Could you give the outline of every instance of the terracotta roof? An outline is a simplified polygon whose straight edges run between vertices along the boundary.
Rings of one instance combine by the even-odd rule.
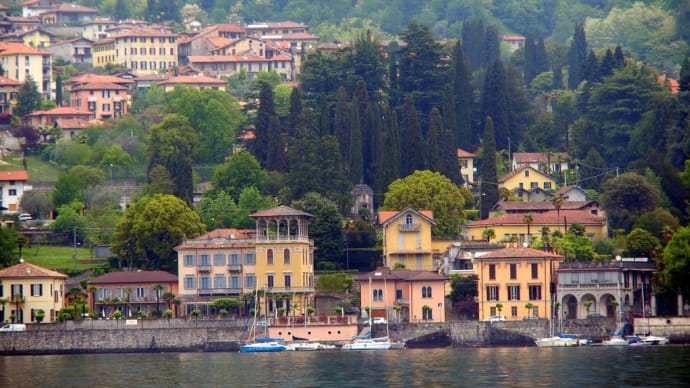
[[[212,77],[197,75],[199,76],[175,76],[171,77],[166,80],[159,82],[159,85],[164,85],[173,84],[171,85],[180,84],[211,84],[224,85],[228,82],[221,80]]]
[[[25,116],[31,117],[42,116],[50,116],[73,115],[91,115],[90,111],[85,111],[72,107],[57,107],[47,111],[35,111]]]
[[[475,260],[494,259],[501,259],[522,258],[526,259],[533,258],[551,258],[565,260],[564,256],[553,253],[535,249],[522,247],[523,246],[517,246],[513,247],[508,247],[487,253],[483,255],[476,257]]]
[[[224,32],[237,32],[241,33],[246,32],[245,28],[239,25],[233,24],[219,24],[217,25],[212,26],[207,30],[214,30]]]
[[[247,26],[247,29],[272,28],[307,28],[307,25],[291,21],[284,21],[282,22],[259,22],[253,23]]]
[[[420,271],[404,269],[399,269],[379,268],[374,271],[366,273],[360,273],[353,276],[354,280],[362,282],[368,281],[371,276],[372,281],[377,280],[382,280],[384,279],[388,281],[392,280],[413,281],[444,281],[448,280],[448,277],[444,275],[440,275],[434,271]]]
[[[23,84],[22,83],[7,77],[3,76],[0,75],[0,86],[20,86]]]
[[[527,39],[523,36],[517,35],[503,35],[502,38],[503,41],[524,41]]]
[[[399,211],[379,211],[379,224],[383,225],[404,214],[410,212],[420,215],[434,225],[436,224],[433,217],[433,210],[425,210],[417,211],[416,209],[409,208]]]
[[[286,33],[282,34],[274,34],[276,35],[269,34],[263,35],[261,39],[268,40],[319,40],[319,37],[308,33]]]
[[[19,264],[0,270],[0,278],[6,279],[13,278],[60,278],[64,279],[69,277],[67,275],[41,267],[27,262],[24,262]]]
[[[220,228],[211,231],[191,240],[200,240],[218,238],[223,238],[233,240],[250,239],[254,239],[255,229],[248,229],[226,228]]]
[[[458,148],[457,151],[457,157],[460,158],[474,158],[476,155],[460,148]]]
[[[212,36],[207,38],[207,39],[212,45],[216,47],[216,48],[225,46],[230,44],[234,41],[228,38]]]
[[[514,211],[545,211],[556,210],[553,202],[549,200],[540,202],[507,201],[502,200],[497,202],[493,209],[502,210],[507,212]],[[587,209],[591,207],[598,207],[599,203],[596,201],[590,200],[588,201],[563,201],[560,208],[561,212],[571,210],[580,210]]]
[[[87,283],[89,284],[96,285],[100,284],[137,283],[139,284],[144,283],[177,283],[178,279],[177,276],[167,272],[157,270],[155,271],[118,272],[111,272],[93,279]]]
[[[106,82],[89,82],[77,85],[71,88],[72,91],[81,90],[128,90],[128,88],[124,86],[112,83]]]
[[[76,118],[57,118],[59,128],[64,129],[82,129],[93,126],[98,126],[102,125],[102,122],[98,120],[91,120]]]
[[[57,10],[58,11],[66,13],[90,13],[97,14],[99,11],[96,9],[83,6],[78,4],[70,3],[59,3]]]
[[[513,160],[517,163],[546,163],[550,160],[551,163],[553,163],[560,159],[562,161],[566,161],[568,158],[568,153],[564,152],[555,152],[548,155],[546,153],[538,152],[513,152]]]
[[[24,44],[13,42],[0,42],[0,55],[19,55],[17,54],[26,55],[51,55],[54,54],[50,51],[32,47]]]
[[[292,216],[296,216],[315,217],[308,213],[298,210],[292,208],[284,205],[283,205],[267,210],[257,212],[249,215],[249,217],[255,218],[264,217],[271,217]]]
[[[269,62],[270,60],[266,58],[261,56],[241,55],[216,55],[210,56],[188,56],[189,63],[219,63],[224,62],[228,63],[241,62]]]
[[[103,75],[87,73],[69,79],[69,80],[62,81],[64,85],[79,83],[100,82],[104,82],[118,84],[133,84],[135,81],[131,79],[128,79],[110,75]]]
[[[563,210],[561,209],[559,213],[553,210],[541,213],[531,213],[533,220],[530,227],[534,228],[538,228],[542,226],[549,226],[562,225],[566,220],[568,225],[574,223],[578,223],[584,225],[604,225],[606,222],[606,218],[603,214],[594,215],[586,210]],[[523,219],[526,214],[518,213],[508,213],[482,220],[470,222],[466,224],[466,228],[477,228],[492,227],[506,225],[525,225]]]
[[[28,171],[24,170],[20,170],[22,171],[0,171],[0,181],[24,181],[28,180]]]

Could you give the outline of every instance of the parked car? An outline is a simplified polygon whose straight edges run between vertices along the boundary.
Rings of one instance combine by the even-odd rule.
[[[523,320],[526,321],[534,320],[538,320],[541,319],[537,316],[527,316],[523,317]]]
[[[26,331],[26,325],[24,324],[7,324],[1,327],[0,328],[0,332],[21,332]]]
[[[18,220],[21,221],[28,221],[33,219],[31,214],[27,213],[21,213],[20,215],[19,213]]]
[[[604,318],[606,317],[601,314],[596,313],[592,314],[589,314],[587,317],[587,319],[597,319]]]
[[[387,320],[385,318],[381,317],[376,317],[372,319],[372,324],[387,324]]]
[[[483,320],[483,322],[495,322],[506,321],[506,317],[503,315],[498,315],[496,316],[491,316],[488,318]]]

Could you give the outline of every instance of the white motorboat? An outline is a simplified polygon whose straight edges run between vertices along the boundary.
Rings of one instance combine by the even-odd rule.
[[[649,335],[647,336],[639,336],[640,339],[636,342],[635,343],[631,343],[631,345],[665,345],[670,343],[669,339],[666,337]]]
[[[286,345],[286,350],[291,351],[311,351],[328,350],[332,350],[336,349],[335,345],[331,345],[323,344],[319,342],[294,342]]]
[[[579,341],[577,338],[566,336],[562,336],[558,336],[548,337],[535,340],[535,344],[539,347],[566,347],[575,346],[579,345]]]
[[[387,350],[391,349],[391,342],[387,340],[383,341],[379,341],[372,339],[355,339],[350,343],[344,344],[341,349],[344,350]]]

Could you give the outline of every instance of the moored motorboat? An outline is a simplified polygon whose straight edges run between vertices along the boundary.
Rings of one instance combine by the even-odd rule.
[[[240,352],[277,352],[286,350],[286,347],[282,343],[276,342],[254,342],[256,343],[247,344],[240,347]]]
[[[387,350],[391,349],[391,342],[387,340],[383,341],[378,341],[371,339],[355,339],[351,342],[343,345],[341,349],[344,350]]]

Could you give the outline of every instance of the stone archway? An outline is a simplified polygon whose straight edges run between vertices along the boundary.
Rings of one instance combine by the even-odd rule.
[[[563,312],[563,318],[568,319],[575,319],[579,318],[578,311],[578,305],[577,298],[570,294],[566,294],[562,299],[562,303],[561,307]]]
[[[603,294],[600,298],[600,305],[605,310],[597,312],[607,317],[615,317],[617,309],[613,305],[613,301],[617,299],[611,294]]]
[[[594,313],[598,313],[598,308],[597,298],[592,295],[588,293],[583,295],[580,300],[580,305],[581,307],[580,312],[582,313],[582,317],[585,318],[590,314]],[[587,305],[591,303],[588,309]]]

